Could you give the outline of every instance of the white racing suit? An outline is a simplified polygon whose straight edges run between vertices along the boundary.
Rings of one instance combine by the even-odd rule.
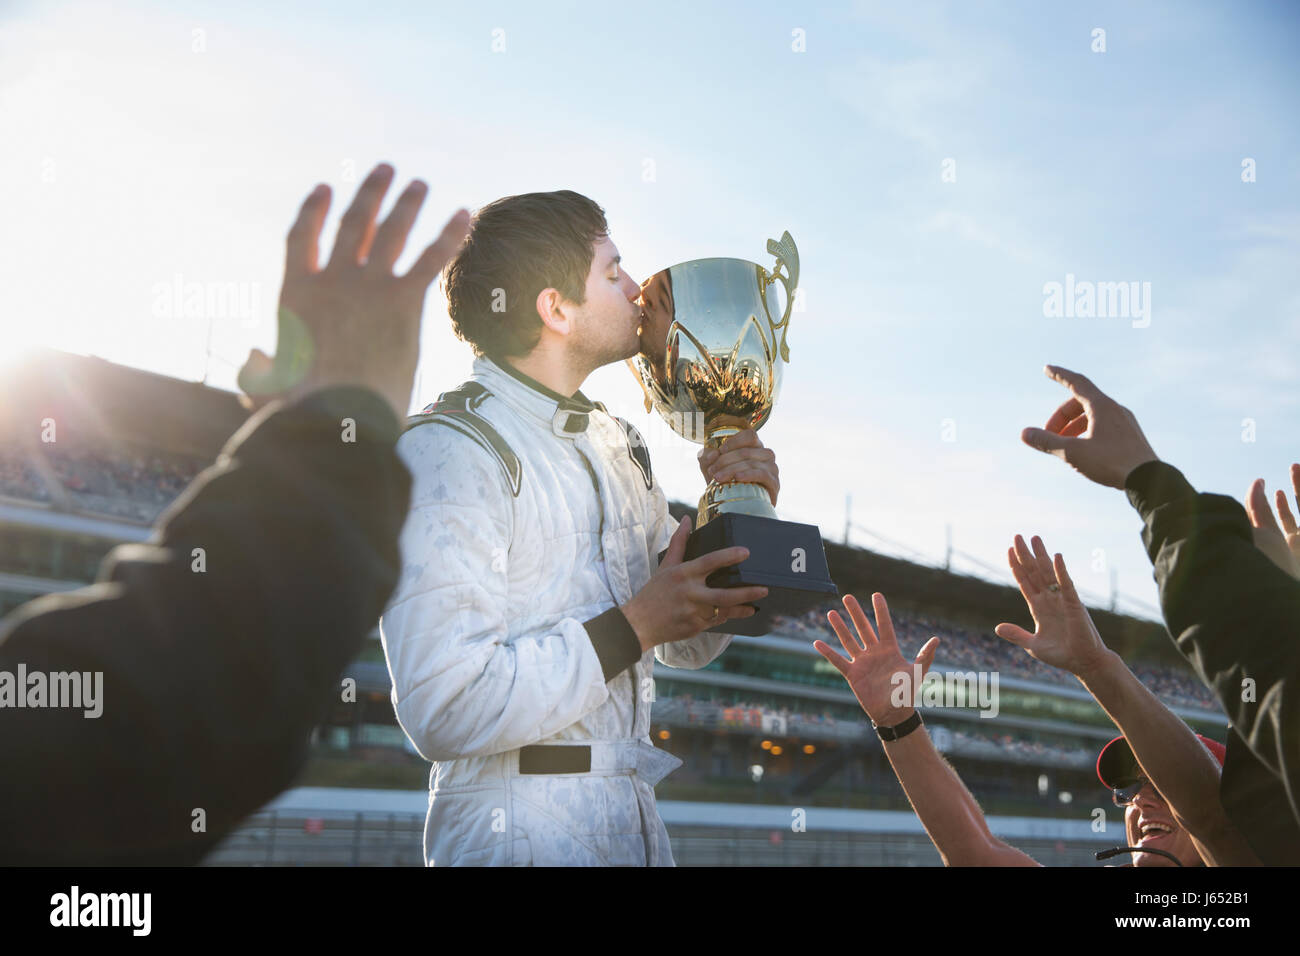
[[[404,570],[380,625],[399,723],[420,753],[433,762],[424,848],[428,865],[673,865],[669,841],[655,804],[653,786],[682,762],[650,743],[653,661],[687,669],[703,667],[726,649],[730,635],[707,633],[643,653],[619,608],[647,583],[675,527],[637,431],[581,395],[566,399],[505,364],[479,357],[472,379],[412,419],[396,448],[412,475],[411,508],[400,539]]]

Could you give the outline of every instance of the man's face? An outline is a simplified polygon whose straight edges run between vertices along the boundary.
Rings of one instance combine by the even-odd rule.
[[[1131,804],[1126,807],[1125,822],[1128,845],[1149,847],[1171,853],[1186,866],[1197,866],[1201,861],[1191,837],[1175,821],[1166,803],[1147,781]],[[1138,853],[1132,855],[1134,867],[1174,866],[1173,862],[1156,854]]]
[[[672,289],[669,279],[669,270],[662,270],[644,282],[641,293],[641,300],[643,307],[643,317],[640,338],[640,354],[645,355],[653,368],[662,373],[666,356],[667,335],[674,317],[674,306]]]
[[[618,249],[607,236],[594,243],[594,256],[585,289],[585,302],[575,309],[575,331],[571,347],[584,365],[592,369],[632,357],[639,351],[638,329],[641,321],[641,309],[638,301],[640,292],[639,284],[622,267]]]

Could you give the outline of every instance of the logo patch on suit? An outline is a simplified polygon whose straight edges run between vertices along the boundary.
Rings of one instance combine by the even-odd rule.
[[[652,488],[653,480],[649,452],[644,440],[638,430],[629,422],[615,416],[615,420],[622,426],[627,439],[630,456],[640,471],[648,489]]]

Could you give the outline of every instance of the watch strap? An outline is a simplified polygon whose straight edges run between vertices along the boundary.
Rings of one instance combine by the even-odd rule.
[[[873,726],[882,741],[891,742],[898,740],[906,736],[922,725],[923,721],[919,709],[915,709],[912,716],[900,723],[891,727],[877,726],[873,721]]]

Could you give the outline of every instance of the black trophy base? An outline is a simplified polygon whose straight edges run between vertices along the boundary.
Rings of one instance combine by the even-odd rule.
[[[750,554],[744,562],[721,569],[710,576],[706,582],[712,587],[764,586],[770,589],[767,597],[755,603],[758,612],[751,617],[731,620],[707,630],[755,637],[770,632],[773,619],[779,616],[797,616],[839,594],[830,576],[820,533],[816,526],[751,515],[723,513],[691,533],[688,539],[685,558],[691,560],[704,554],[734,546],[745,546]]]

